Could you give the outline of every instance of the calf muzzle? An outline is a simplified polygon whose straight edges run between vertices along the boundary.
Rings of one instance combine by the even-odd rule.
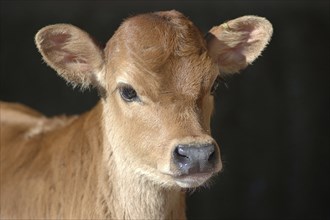
[[[202,173],[210,173],[214,172],[216,166],[219,161],[217,154],[217,145],[210,143],[196,143],[192,144],[180,144],[176,146],[173,152],[172,157],[173,161],[181,175],[188,175]]]

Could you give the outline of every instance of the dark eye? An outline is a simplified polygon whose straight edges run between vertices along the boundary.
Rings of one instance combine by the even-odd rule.
[[[119,88],[119,92],[123,100],[127,102],[139,101],[139,98],[136,91],[129,85],[125,84],[126,85],[121,85]]]
[[[217,89],[218,88],[221,81],[221,79],[219,75],[215,80],[212,86],[211,91],[211,95],[214,95]]]

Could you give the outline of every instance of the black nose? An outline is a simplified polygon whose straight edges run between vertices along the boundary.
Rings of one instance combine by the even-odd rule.
[[[173,154],[173,161],[174,163],[182,174],[190,174],[199,173],[212,172],[214,169],[216,164],[219,159],[216,153],[216,146],[213,144],[180,144],[174,149]]]

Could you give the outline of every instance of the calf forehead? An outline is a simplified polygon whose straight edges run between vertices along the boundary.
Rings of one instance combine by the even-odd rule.
[[[192,95],[200,90],[201,83],[209,78],[211,73],[214,72],[214,66],[211,60],[207,54],[206,43],[201,33],[190,20],[180,13],[175,11],[159,12],[136,16],[128,19],[121,25],[111,40],[109,41],[105,50],[106,60],[115,68],[119,69],[119,74],[125,73],[129,77],[137,81],[143,81],[145,86],[153,86],[152,90],[163,89],[180,92],[184,91]]]
[[[199,55],[185,57],[181,57],[170,62],[166,66],[170,70],[165,70],[166,74],[164,74],[167,80],[168,84],[164,86],[163,90],[167,90],[173,91],[181,95],[189,96],[193,98],[198,97],[203,90],[207,89],[207,88],[217,73],[217,68],[207,54],[208,53],[204,53]],[[166,81],[164,78],[163,82]]]

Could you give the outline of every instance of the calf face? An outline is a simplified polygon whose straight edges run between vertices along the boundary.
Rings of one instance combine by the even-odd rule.
[[[105,160],[113,156],[117,168],[127,175],[138,175],[165,186],[195,187],[202,184],[221,169],[220,151],[218,145],[210,135],[210,119],[213,109],[213,93],[217,86],[218,78],[221,74],[238,72],[252,62],[259,55],[270,39],[272,32],[272,27],[266,19],[253,16],[242,17],[212,28],[205,39],[197,28],[181,12],[169,11],[140,15],[127,19],[119,28],[103,50],[96,45],[87,33],[71,25],[63,24],[51,25],[40,30],[36,36],[36,43],[46,62],[70,83],[84,87],[92,85],[98,88],[102,95],[104,131],[103,129]]]

